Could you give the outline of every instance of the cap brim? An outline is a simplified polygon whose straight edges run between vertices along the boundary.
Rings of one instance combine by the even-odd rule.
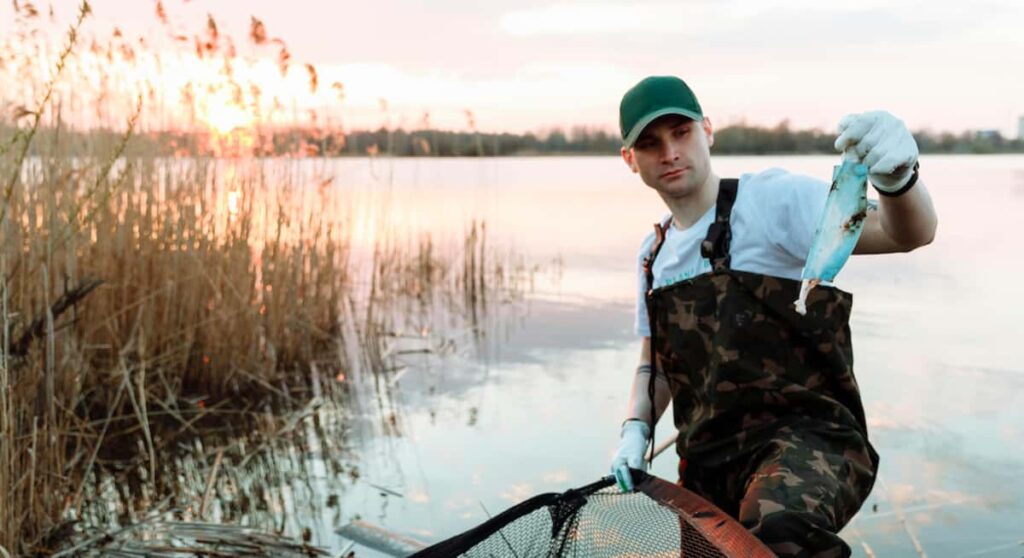
[[[628,148],[632,147],[635,142],[644,129],[652,122],[661,116],[670,115],[680,115],[698,121],[703,119],[702,115],[687,109],[679,107],[666,107],[649,113],[642,118],[638,120],[624,140],[624,145]]]

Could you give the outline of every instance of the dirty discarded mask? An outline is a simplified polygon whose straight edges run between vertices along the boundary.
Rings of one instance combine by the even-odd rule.
[[[867,212],[867,184],[868,170],[867,166],[846,156],[840,165],[834,167],[832,184],[820,222],[802,272],[800,294],[795,304],[797,312],[805,315],[807,297],[811,289],[823,282],[832,282],[854,250],[862,231]]]

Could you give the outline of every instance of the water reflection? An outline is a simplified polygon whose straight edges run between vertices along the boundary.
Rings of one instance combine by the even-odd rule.
[[[469,223],[487,221],[487,259],[495,247],[511,247],[535,261],[558,262],[557,271],[540,270],[517,289],[469,302],[464,291],[426,295],[425,284],[401,283],[410,296],[379,307],[381,354],[388,356],[388,375],[373,374],[372,362],[347,373],[345,394],[335,403],[329,400],[243,464],[238,449],[225,449],[223,476],[217,482],[211,518],[255,524],[300,535],[308,527],[314,542],[338,552],[348,544],[332,528],[359,517],[429,542],[454,534],[533,494],[581,485],[606,473],[639,349],[632,333],[635,249],[662,209],[613,158],[552,158],[478,161],[400,161],[374,175],[391,181],[387,218],[413,236],[423,228],[463,235]],[[859,556],[950,556],[1019,556],[1024,493],[1019,477],[1024,470],[1024,371],[1016,354],[1024,302],[1012,294],[1011,279],[1024,270],[1012,224],[1024,209],[1020,191],[1024,157],[926,157],[927,181],[942,219],[935,244],[912,254],[853,258],[837,282],[856,295],[852,323],[857,370],[873,440],[882,458],[879,483],[859,515],[843,533]],[[182,479],[177,505],[196,507],[219,446],[187,447],[165,468]],[[807,174],[828,175],[834,160],[828,157],[758,158],[716,159],[723,176],[776,165]],[[346,184],[362,184],[375,180],[358,162],[340,161],[335,170]],[[668,454],[656,461],[654,474],[673,479],[676,465]],[[571,209],[549,219],[538,218],[538,206]],[[116,506],[97,514],[98,520],[118,522]],[[348,311],[364,317],[368,307],[358,304]],[[151,494],[139,511],[160,499]],[[378,196],[368,189],[352,196]]]
[[[488,365],[526,313],[525,296],[540,272],[517,258],[483,253],[486,237],[482,225],[473,222],[460,259],[438,257],[421,244],[418,256],[409,260],[407,252],[376,251],[368,264],[371,286],[365,299],[346,299],[338,344],[341,360],[310,371],[310,400],[299,412],[268,403],[245,409],[209,410],[195,429],[153,424],[159,455],[153,468],[145,454],[126,461],[120,455],[102,459],[85,492],[85,506],[75,514],[82,526],[78,541],[91,540],[107,550],[129,543],[135,550],[165,547],[180,538],[181,522],[243,525],[339,551],[349,542],[334,533],[337,527],[367,516],[382,524],[390,523],[392,501],[417,505],[431,503],[430,494],[403,481],[405,459],[399,456],[411,434],[407,420],[409,406],[401,384],[423,385],[426,393],[459,394],[459,383],[469,392],[488,382]],[[476,426],[477,407],[466,409],[466,424]],[[411,529],[430,540],[433,532]],[[134,439],[124,435],[114,445]],[[106,533],[121,532],[112,541]]]

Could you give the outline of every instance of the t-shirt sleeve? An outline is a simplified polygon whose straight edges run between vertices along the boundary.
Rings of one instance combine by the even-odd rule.
[[[772,244],[787,255],[802,263],[806,260],[812,244],[831,185],[819,179],[774,169],[756,176],[759,182],[764,182],[755,189],[762,197],[758,206],[762,208],[767,237]]]
[[[643,242],[638,253],[636,266],[637,272],[637,297],[634,327],[635,333],[640,337],[650,337],[650,332],[649,322],[646,305],[646,279],[643,268],[643,263],[645,258],[649,253],[654,241],[654,233],[651,233]]]

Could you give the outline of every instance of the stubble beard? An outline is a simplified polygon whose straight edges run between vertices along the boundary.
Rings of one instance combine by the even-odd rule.
[[[675,180],[663,182],[659,179],[655,188],[663,198],[666,197],[678,200],[683,200],[699,194],[704,186],[704,182],[706,182],[706,176],[699,177],[691,166],[682,176]]]

